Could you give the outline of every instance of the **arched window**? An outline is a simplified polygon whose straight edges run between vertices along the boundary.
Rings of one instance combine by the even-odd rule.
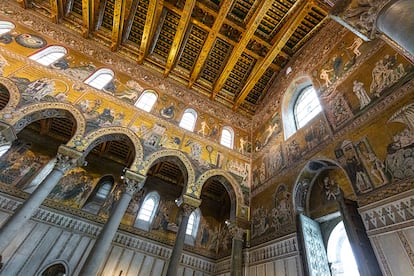
[[[40,275],[43,276],[63,276],[67,275],[67,270],[65,266],[61,263],[54,263],[46,268]]]
[[[295,119],[296,129],[300,129],[304,126],[319,113],[322,109],[316,92],[313,86],[308,86],[301,91],[294,105],[294,115]]]
[[[88,198],[82,209],[86,211],[94,214],[98,214],[107,199],[108,199],[109,195],[113,188],[114,182],[114,178],[111,176],[105,176],[101,178],[91,194]]]
[[[341,220],[335,227],[329,236],[327,248],[328,261],[331,265],[332,276],[353,275],[358,276],[359,274],[358,267],[348,239],[347,233],[346,233],[343,222]]]
[[[31,181],[29,186],[23,190],[29,193],[33,193],[33,192],[38,186],[50,173],[53,169],[56,162],[56,158],[52,158],[42,169],[41,168],[33,180]]]
[[[6,21],[0,21],[0,35],[1,35],[5,34],[9,32],[15,28],[15,25],[13,23]]]
[[[234,138],[234,132],[232,128],[227,126],[226,126],[224,127],[223,127],[220,140],[220,144],[224,146],[232,149],[233,148]]]
[[[185,243],[192,245],[194,245],[196,239],[199,226],[200,219],[201,213],[199,209],[197,208],[196,210],[191,213],[189,218],[187,226],[186,231]]]
[[[157,99],[157,94],[151,91],[144,91],[141,95],[140,97],[135,104],[135,106],[145,111],[150,112]]]
[[[57,45],[53,45],[55,46],[49,46],[30,56],[29,58],[45,66],[48,66],[53,63],[57,61],[61,58],[67,54],[67,50],[65,47]]]
[[[88,78],[83,82],[87,84],[89,84],[88,85],[100,90],[102,90],[105,86],[111,82],[114,76],[114,72],[110,69],[106,68],[101,68],[94,73]]]
[[[189,108],[184,111],[183,115],[179,124],[180,127],[190,131],[193,131],[196,123],[197,117],[197,112],[193,109]]]
[[[298,130],[307,124],[311,120],[319,114],[322,110],[317,93],[314,88],[311,81],[308,77],[303,77],[295,80],[288,88],[283,98],[282,107],[282,114],[284,134],[286,140]]]
[[[1,157],[10,149],[11,145],[2,145],[4,146],[0,146],[0,157]]]
[[[154,218],[159,203],[160,197],[158,193],[154,191],[155,192],[150,192],[145,198],[143,202],[137,215],[137,217],[134,226],[141,229],[148,231],[150,230],[150,227]]]

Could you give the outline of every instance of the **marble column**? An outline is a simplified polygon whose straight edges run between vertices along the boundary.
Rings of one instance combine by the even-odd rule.
[[[243,251],[243,236],[245,232],[246,231],[235,224],[237,223],[226,221],[226,225],[228,226],[230,234],[232,235],[232,243],[231,264],[231,270],[230,275],[233,276],[242,276],[242,263],[243,257],[242,259],[243,254],[242,249]]]
[[[382,39],[414,63],[414,5],[412,0],[382,0],[360,1],[339,0],[335,5],[331,11],[330,17],[347,28],[366,41],[374,39],[378,37]],[[354,47],[358,48],[361,45],[362,39],[358,45]]]
[[[70,169],[78,164],[78,161],[83,161],[82,157],[82,153],[65,146],[60,146],[56,157],[57,161],[52,171],[39,186],[34,192],[15,212],[3,225],[0,230],[0,252],[3,252],[5,249],[24,225],[32,216],[66,172]]]
[[[102,268],[110,250],[112,241],[115,236],[122,219],[134,194],[138,191],[142,189],[146,178],[143,176],[128,170],[125,175],[125,189],[112,211],[110,216],[105,224],[89,254],[87,259],[81,270],[80,275],[86,275],[91,276],[96,275],[100,275]]]
[[[186,232],[187,227],[189,218],[192,212],[200,205],[201,201],[197,199],[184,195],[183,194],[182,199],[183,203],[179,206],[183,209],[182,219],[177,233],[175,243],[171,255],[167,271],[166,276],[176,276],[177,274],[178,268],[183,250]]]

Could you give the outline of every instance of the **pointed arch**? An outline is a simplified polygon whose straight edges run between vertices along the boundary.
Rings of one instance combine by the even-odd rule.
[[[342,166],[336,161],[332,160],[328,158],[320,158],[316,159],[309,160],[299,173],[296,179],[293,189],[292,197],[293,209],[296,214],[302,213],[306,214],[307,204],[308,199],[310,195],[311,190],[315,180],[318,176],[323,170],[338,169],[342,170],[349,181],[350,181],[346,172]]]
[[[205,172],[198,178],[195,187],[187,187],[187,193],[191,196],[195,196],[200,199],[202,189],[207,180],[212,177],[216,176],[220,176],[224,178],[230,185],[223,184],[229,194],[232,204],[231,209],[233,213],[231,216],[239,217],[240,216],[245,216],[246,214],[238,214],[245,206],[245,202],[243,194],[240,185],[229,173],[224,170],[220,169],[213,169]]]
[[[3,120],[9,124],[12,125],[15,132],[18,133],[28,125],[33,122],[41,119],[50,118],[66,118],[72,115],[75,120],[76,125],[76,129],[75,133],[67,144],[69,147],[77,137],[82,137],[85,132],[86,122],[81,112],[75,107],[70,104],[64,103],[59,103],[56,102],[52,103],[39,103],[23,107],[23,108],[16,110],[6,118],[3,114]]]
[[[122,127],[108,127],[106,128],[101,128],[90,133],[85,137],[83,139],[81,144],[75,148],[80,151],[84,151],[86,156],[95,146],[105,141],[116,140],[122,139],[121,135],[122,136],[127,137],[131,142],[134,147],[135,157],[130,167],[131,171],[137,171],[137,170],[143,159],[143,148],[141,142],[139,138],[133,131],[128,128]]]
[[[0,118],[4,116],[3,114],[15,109],[20,101],[21,97],[20,91],[15,83],[9,79],[5,77],[0,77],[0,85],[4,86],[8,91],[9,95],[9,99],[7,104],[6,105],[0,112]]]
[[[139,171],[142,175],[147,175],[148,171],[155,163],[164,159],[174,157],[178,159],[183,165],[187,175],[187,185],[186,190],[189,185],[194,185],[195,181],[195,171],[193,166],[189,158],[182,152],[178,150],[170,149],[161,150],[156,152],[152,154],[143,162],[142,166]]]

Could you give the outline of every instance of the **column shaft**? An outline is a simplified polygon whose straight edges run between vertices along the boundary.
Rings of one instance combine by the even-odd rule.
[[[34,192],[16,211],[9,219],[5,222],[0,230],[0,252],[3,252],[16,235],[20,230],[23,225],[29,220],[34,213],[39,207],[61,178],[65,172],[55,168],[45,179]]]
[[[115,210],[111,214],[108,220],[104,226],[95,243],[81,271],[80,275],[89,275],[87,276],[99,275],[102,269],[102,267],[110,249],[112,241],[121,222],[123,216],[129,205],[132,195],[124,192],[115,207]]]
[[[242,276],[242,253],[243,241],[239,239],[235,238],[233,238],[232,242],[232,246],[231,265],[231,276]]]
[[[184,245],[185,236],[190,214],[186,214],[186,212],[184,212],[177,234],[174,246],[171,255],[167,271],[167,276],[175,276],[177,275],[178,267],[181,257]]]

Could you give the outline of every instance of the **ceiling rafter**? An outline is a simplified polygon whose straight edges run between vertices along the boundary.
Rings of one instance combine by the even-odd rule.
[[[212,32],[212,28],[211,28],[198,20],[194,18],[190,18],[190,23],[198,27],[199,27],[208,32]],[[231,39],[218,31],[216,37],[220,39],[233,46],[233,47],[237,45],[237,42]],[[164,6],[168,9],[178,14],[182,11],[176,7],[168,2],[164,2]],[[260,55],[254,52],[247,48],[246,47],[245,52],[256,59],[262,58]],[[255,40],[268,48],[272,47],[269,43],[254,35]],[[210,9],[211,8],[206,7],[206,10],[211,11],[211,13],[215,15],[216,19],[219,15],[215,11]],[[279,65],[273,64],[272,67],[273,70],[278,71],[281,69]],[[291,57],[287,54],[281,51],[281,55],[286,58],[290,58]],[[196,7],[204,8],[205,6],[199,2],[197,2]],[[231,24],[234,24],[225,17],[224,22],[231,22]],[[240,26],[236,27],[242,32],[243,30]]]
[[[178,24],[177,28],[168,56],[164,72],[164,76],[168,76],[178,57],[182,43],[187,32],[191,17],[194,6],[195,6],[196,0],[186,0],[185,5],[182,12],[180,20]]]
[[[245,29],[234,22],[226,18],[223,23],[228,25],[241,33],[243,33]],[[217,12],[204,4],[200,2],[197,2],[196,6],[202,9],[207,11],[216,17],[218,16]],[[252,39],[253,39],[257,41],[259,43],[268,48],[270,48],[272,45],[268,42],[264,40],[260,37],[254,34]],[[234,43],[233,40],[232,40],[227,37],[223,35],[222,35],[221,39],[225,40],[226,42],[230,43],[230,41]],[[281,51],[281,55],[287,58],[291,57],[286,53]]]
[[[199,56],[190,75],[189,84],[188,82],[188,87],[192,87],[192,86],[197,79],[199,74],[203,67],[205,62],[207,59],[210,51],[213,46],[222,25],[229,11],[233,4],[234,0],[226,0],[228,1],[223,1],[214,23],[212,27],[209,31],[209,34],[203,46]]]
[[[287,42],[296,29],[300,24],[307,14],[311,6],[307,4],[308,0],[300,0],[295,3],[292,12],[285,15],[289,18],[283,26],[275,37],[273,42],[274,42],[272,47],[263,59],[257,63],[253,71],[250,75],[246,83],[242,89],[240,93],[236,99],[233,108],[235,111],[239,106],[245,99],[250,92],[280,52],[283,47]]]
[[[74,3],[74,0],[68,0],[66,3],[65,9],[64,12],[64,16],[69,16],[70,12],[72,12]]]
[[[233,51],[224,69],[221,73],[215,84],[211,95],[211,99],[214,99],[224,85],[231,72],[236,64],[238,60],[242,55],[251,39],[254,35],[257,28],[266,14],[266,12],[271,8],[273,1],[261,1],[259,5],[252,16],[252,18],[249,23],[240,40]]]
[[[153,38],[156,27],[157,22],[161,15],[163,7],[164,1],[162,0],[150,0],[147,13],[144,29],[142,34],[141,43],[138,55],[138,64],[142,64],[147,55],[151,42]]]
[[[124,43],[128,40],[134,20],[139,4],[139,0],[133,0],[133,1],[129,10],[129,14],[128,15],[125,24],[124,22],[124,26],[122,38],[122,43]]]
[[[105,9],[107,2],[107,0],[101,0],[103,1],[99,1],[99,7],[97,13],[98,13],[95,24],[94,25],[94,31],[98,30],[101,26],[103,21],[103,18],[105,13]],[[81,0],[84,1],[86,0]]]
[[[326,23],[329,18],[330,17],[326,16],[309,32],[300,40],[292,50],[295,52],[302,46],[303,42],[309,40],[314,34],[316,32]]]
[[[110,47],[111,51],[115,51],[117,50],[122,38],[124,23],[125,19],[126,5],[126,1],[124,0],[115,0],[114,14],[113,18],[112,39],[111,45]]]

